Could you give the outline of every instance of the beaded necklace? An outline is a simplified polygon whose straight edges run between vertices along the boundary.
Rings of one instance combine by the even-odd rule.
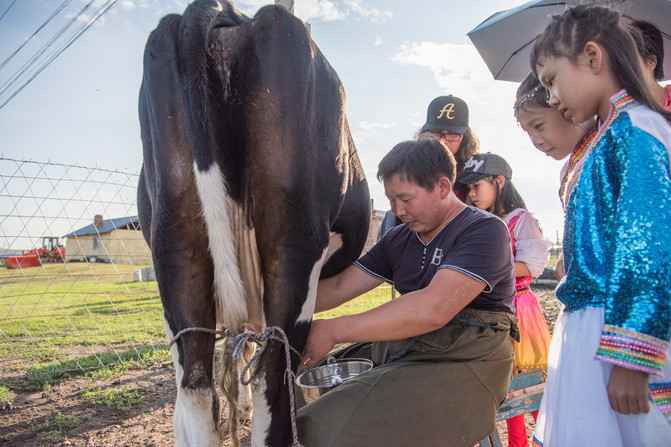
[[[569,198],[574,190],[584,164],[594,146],[595,146],[618,115],[625,110],[638,105],[638,102],[623,89],[611,98],[612,105],[607,118],[605,122],[597,126],[597,128],[587,134],[576,149],[571,155],[567,172],[562,181],[560,192],[560,198],[565,210],[567,206]]]
[[[597,129],[595,127],[584,135],[570,156],[567,171],[562,180],[559,195],[564,208],[565,210],[568,203],[568,192],[572,190],[573,183],[578,178],[585,160],[586,156],[589,152],[590,144],[593,140],[596,134]]]

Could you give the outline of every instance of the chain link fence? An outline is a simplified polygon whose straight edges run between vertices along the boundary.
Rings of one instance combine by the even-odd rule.
[[[0,377],[52,375],[72,371],[82,372],[106,366],[142,361],[149,357],[169,357],[163,327],[162,309],[157,286],[152,275],[150,251],[139,230],[136,206],[137,173],[79,166],[0,158]]]

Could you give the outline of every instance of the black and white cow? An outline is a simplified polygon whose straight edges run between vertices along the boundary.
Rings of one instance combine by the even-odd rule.
[[[281,6],[266,6],[250,20],[225,0],[205,0],[192,3],[182,15],[166,15],[148,38],[144,56],[144,74],[138,102],[144,157],[138,192],[138,208],[142,230],[151,249],[164,311],[164,324],[168,340],[185,327],[215,328],[219,324],[239,333],[246,322],[283,328],[293,348],[302,351],[313,313],[318,278],[337,273],[358,257],[366,240],[370,216],[369,192],[344,113],[344,91],[336,74],[310,38],[305,26]],[[174,420],[176,445],[218,446],[218,400],[213,379],[214,334],[189,331],[171,347],[178,389]],[[292,441],[288,387],[284,380],[284,347],[273,341],[261,357],[259,373],[252,384],[254,409],[252,436],[253,445],[284,446]],[[298,357],[292,354],[292,368],[297,369]]]

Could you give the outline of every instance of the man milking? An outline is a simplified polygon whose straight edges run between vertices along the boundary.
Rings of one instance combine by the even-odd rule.
[[[515,279],[509,234],[506,225],[495,216],[464,204],[454,194],[455,160],[442,144],[433,137],[399,143],[380,162],[377,177],[382,182],[392,210],[404,223],[392,229],[367,253],[340,274],[319,282],[315,313],[340,306],[386,281],[394,285],[401,296],[367,312],[328,319],[314,320],[300,362],[312,368],[339,343],[355,343],[334,354],[338,357],[368,357],[374,362],[374,368],[345,382],[298,411],[299,439],[307,446],[400,446],[415,445],[472,446],[494,431],[496,409],[506,395],[512,371],[513,337],[517,336],[513,305]]]

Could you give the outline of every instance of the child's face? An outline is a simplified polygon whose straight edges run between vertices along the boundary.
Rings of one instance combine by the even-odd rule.
[[[589,58],[582,52],[574,63],[565,56],[541,58],[537,66],[538,79],[550,92],[549,105],[557,109],[564,118],[569,119],[576,123],[582,123],[591,119],[598,113],[600,104],[598,95],[602,89],[598,83],[601,79],[595,76],[589,65]]]
[[[491,182],[491,178],[485,178],[477,182],[468,185],[468,195],[474,206],[485,211],[491,209],[495,202],[496,198],[497,190],[495,182]]]
[[[535,147],[546,155],[557,160],[562,160],[571,153],[585,133],[584,129],[571,121],[566,119],[554,108],[535,106],[530,106],[518,111],[518,120],[523,130],[526,131]]]

